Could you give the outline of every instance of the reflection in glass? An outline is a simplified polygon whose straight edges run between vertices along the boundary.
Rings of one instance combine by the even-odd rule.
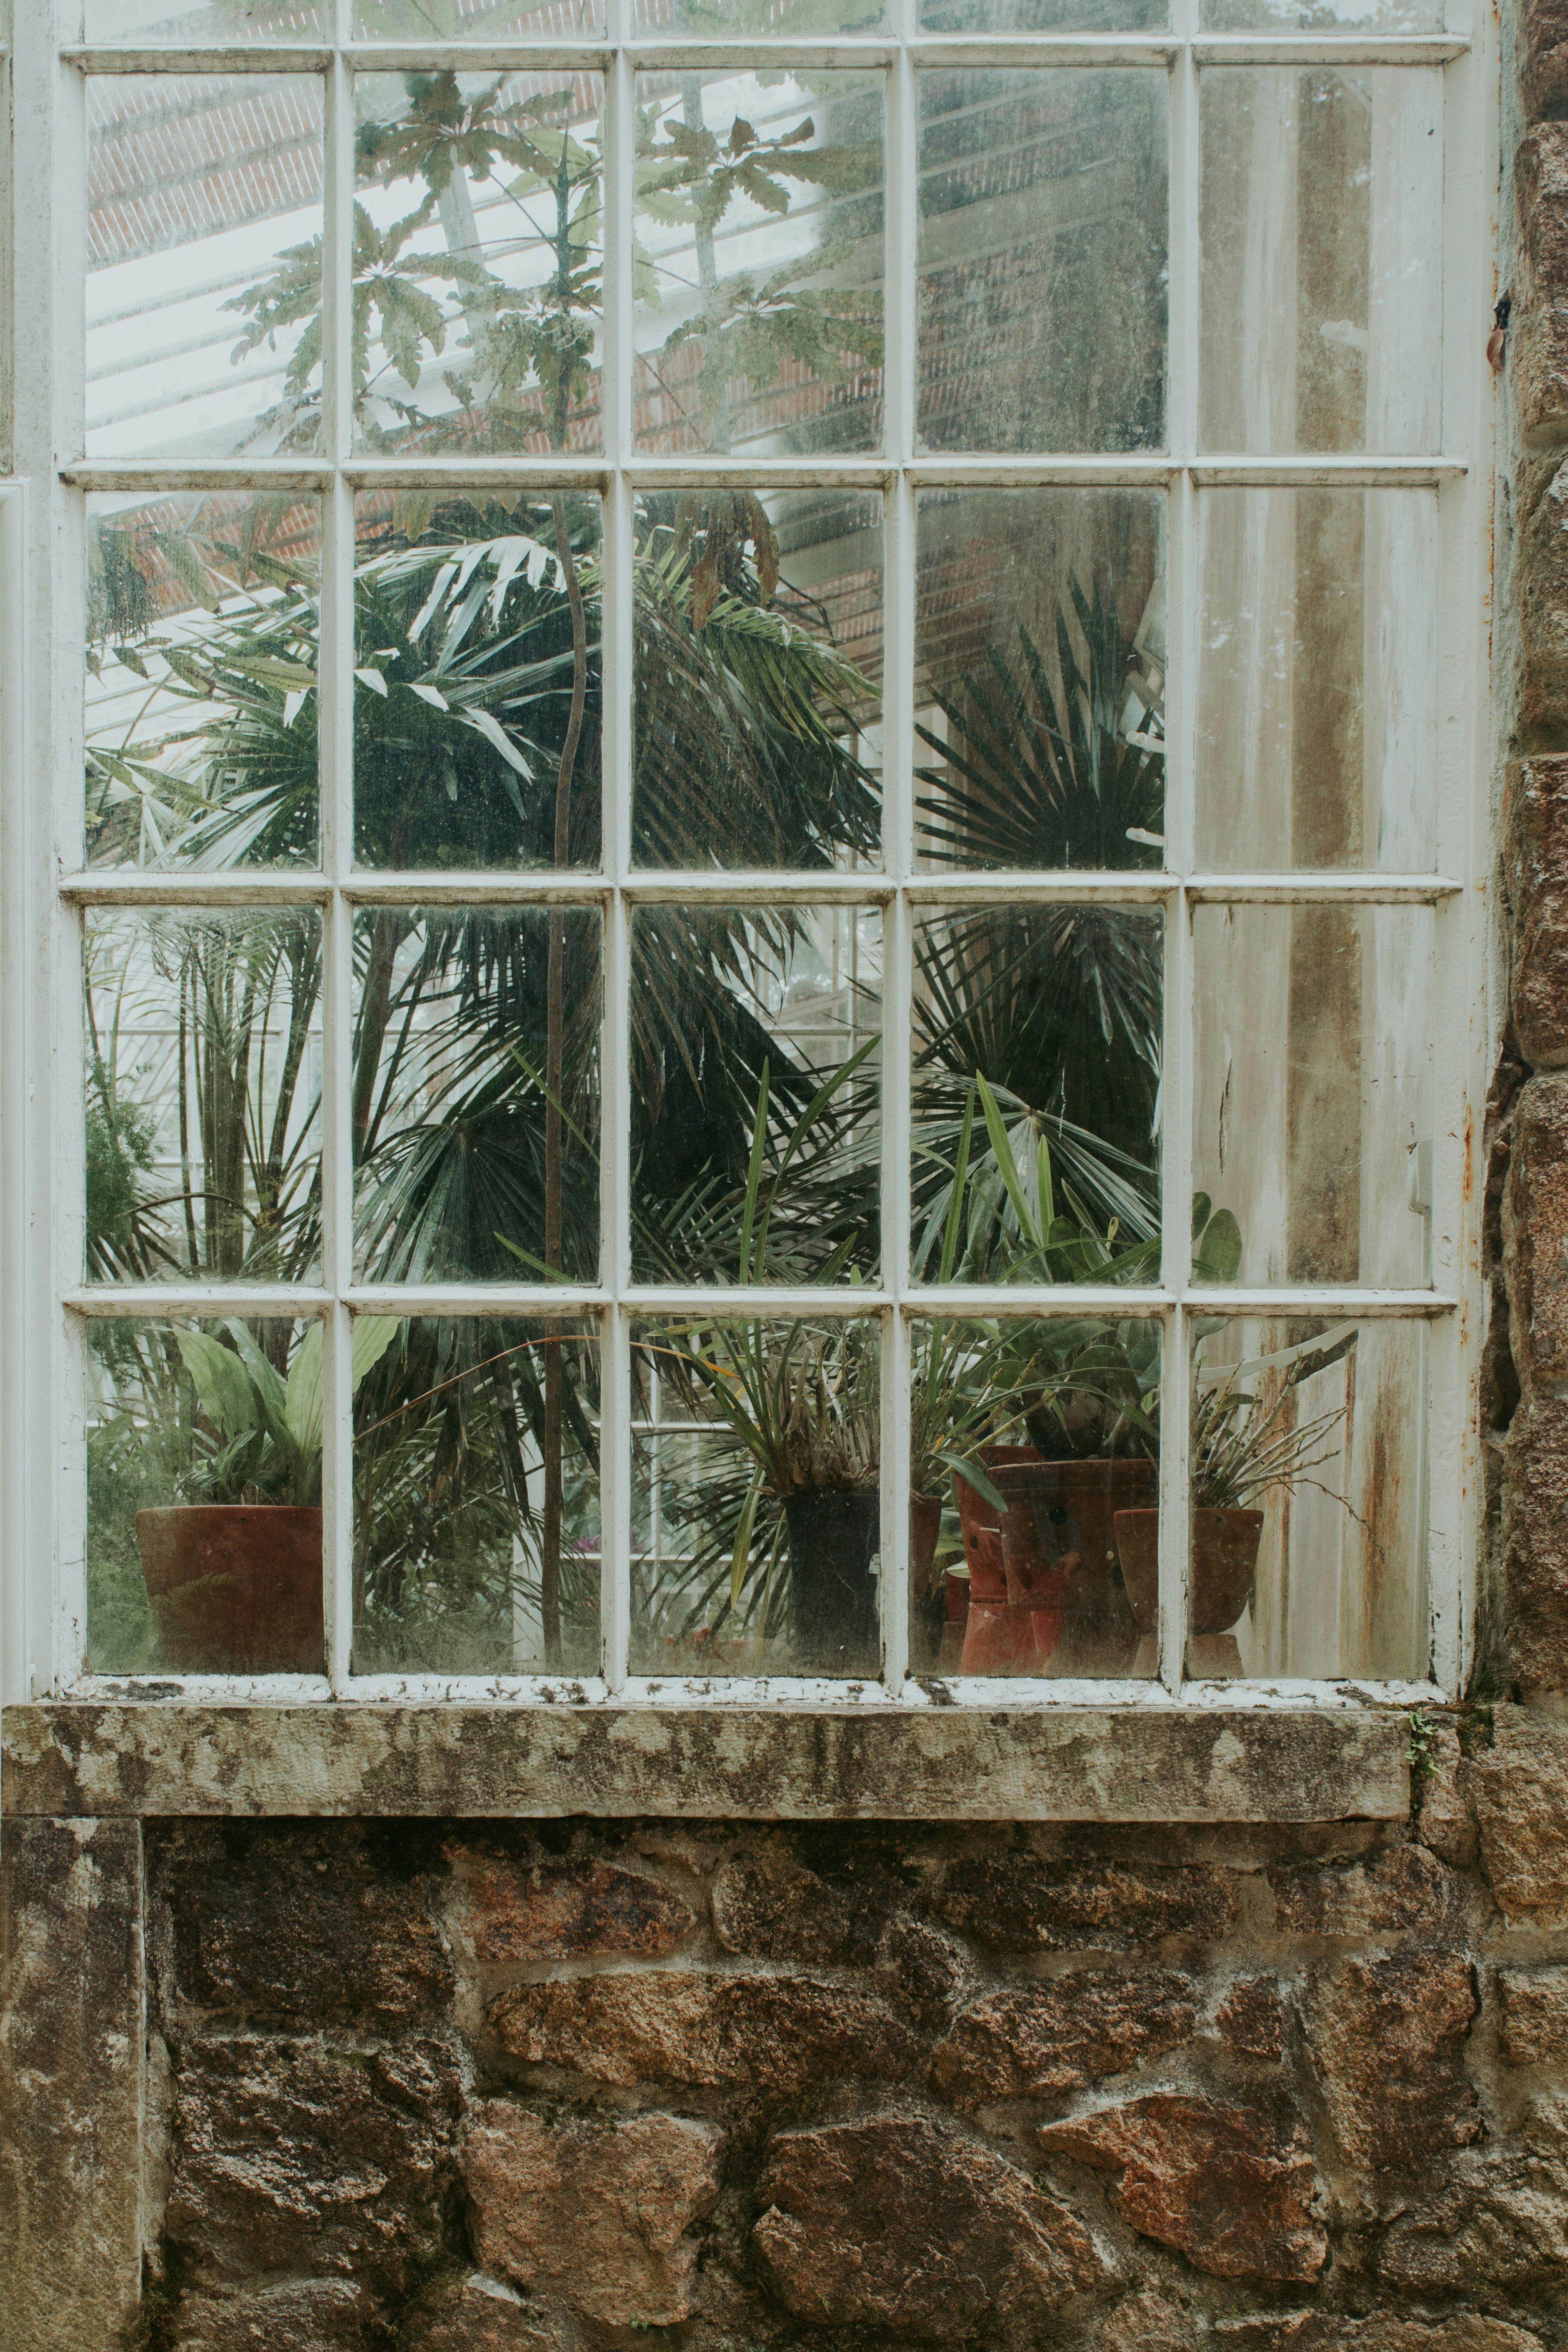
[[[1163,919],[1159,910],[1099,903],[952,910],[915,923],[910,1248],[914,1278],[979,1282],[1156,1281],[1159,1274],[1158,1124],[1163,999]]]
[[[319,448],[322,84],[314,75],[89,77],[87,364],[89,393],[86,448],[89,457],[160,457],[181,459]]]
[[[86,1380],[88,1669],[90,1672],[323,1673],[321,1323],[286,1318],[217,1320],[107,1318],[82,1326]],[[396,1324],[379,1318],[357,1328],[355,1378],[395,1337]]]
[[[354,1095],[356,1262],[363,1279],[401,1282],[595,1279],[599,1263],[598,1050],[602,987],[601,919],[596,910],[488,908],[383,908],[355,918]]]
[[[662,454],[742,452],[761,443],[791,455],[879,447],[882,431],[883,77],[795,68],[791,73],[685,74],[672,91],[669,77],[638,77],[637,248],[634,428],[637,447]]]
[[[869,492],[762,491],[651,495],[639,501],[636,565],[633,863],[679,871],[715,866],[767,870],[817,866],[861,866],[879,862],[882,501]]]
[[[1148,868],[1163,864],[1164,821],[1164,499],[1155,492],[1024,488],[930,490],[918,494],[916,619],[917,851],[923,868]]]
[[[1437,68],[1226,68],[1201,76],[1200,446],[1227,452],[1434,451],[1440,446],[1441,230],[1443,206],[1442,74]]]
[[[216,913],[88,911],[85,918],[86,1067],[86,1274],[93,1281],[180,1279],[309,1280],[319,1262],[321,926],[313,908]]]
[[[1430,490],[1208,489],[1200,496],[1200,597],[1196,856],[1200,867],[1257,872],[1300,866],[1430,871],[1434,857],[1438,561],[1436,494]]]
[[[1424,1286],[1431,1282],[1429,1213],[1426,1183],[1413,1180],[1411,1155],[1432,1140],[1433,919],[1429,907],[1204,905],[1194,910],[1194,1054],[1193,1128],[1194,1182],[1232,1210],[1241,1227],[1240,1278],[1248,1284],[1326,1283]]]
[[[214,47],[233,43],[310,42],[330,32],[331,15],[323,16],[322,0],[86,0],[84,38],[89,44],[168,45],[191,47]]]
[[[1020,451],[1158,447],[1163,440],[1168,237],[1167,78],[1163,72],[981,69],[929,71],[920,76],[920,154],[918,435],[929,449]]]
[[[599,499],[564,491],[438,500],[430,493],[363,493],[356,502],[354,757],[355,860],[361,866],[480,869],[594,866],[600,858],[601,604]]]
[[[314,865],[318,856],[319,501],[289,494],[219,491],[143,498],[89,495],[84,849],[87,864],[155,867]]]
[[[742,1319],[639,1328],[634,1337],[634,1471],[631,1666],[635,1674],[876,1675],[879,1661],[879,1346],[877,1324],[861,1318],[792,1322]]]
[[[1125,1591],[1117,1557],[1116,1514],[1154,1508],[1158,1479],[1161,1330],[1152,1321],[1086,1317],[1058,1321],[932,1319],[911,1327],[910,1667],[917,1674],[1016,1676],[1151,1676],[1155,1671],[1153,1622]]]
[[[354,1670],[359,1673],[597,1674],[600,1665],[599,1345],[595,1327],[577,1320],[427,1317],[409,1318],[358,1389],[354,1415]]]
[[[425,75],[356,77],[356,322],[355,440],[360,448],[524,452],[595,449],[602,446],[598,341],[602,326],[603,162],[596,131],[603,94],[600,77],[521,76],[447,71]]]
[[[1427,1325],[1413,1320],[1244,1319],[1200,1323],[1193,1354],[1191,1575],[1194,1615],[1186,1670],[1194,1676],[1424,1678],[1430,1645],[1426,1574]]]
[[[631,1019],[633,1273],[637,1280],[706,1284],[827,1282],[873,1277],[879,1262],[879,1200],[881,933],[879,911],[865,908],[732,908],[697,904],[637,908],[632,927]]]

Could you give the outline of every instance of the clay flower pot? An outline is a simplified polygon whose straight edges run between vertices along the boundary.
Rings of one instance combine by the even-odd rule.
[[[797,1493],[784,1498],[784,1508],[788,1531],[795,1658],[798,1671],[835,1675],[875,1673],[879,1654],[876,1584],[870,1570],[879,1538],[879,1497],[875,1492]]]
[[[1194,1511],[1192,1544],[1192,1632],[1198,1636],[1226,1632],[1244,1612],[1255,1580],[1264,1517],[1262,1510],[1205,1507]],[[1140,1633],[1153,1632],[1158,1604],[1157,1509],[1119,1510],[1115,1516],[1115,1533],[1126,1589]]]
[[[319,1507],[214,1505],[139,1510],[136,1531],[142,1571],[168,1668],[186,1673],[321,1674],[325,1670],[322,1579],[322,1514]]]

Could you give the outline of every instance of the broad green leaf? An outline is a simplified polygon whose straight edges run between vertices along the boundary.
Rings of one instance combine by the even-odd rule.
[[[201,1408],[226,1439],[234,1440],[266,1425],[267,1417],[263,1402],[238,1355],[208,1334],[176,1330],[174,1336],[183,1360],[194,1381]]]
[[[1243,1247],[1241,1232],[1234,1213],[1222,1209],[1215,1212],[1205,1226],[1194,1269],[1200,1279],[1207,1282],[1226,1283],[1235,1280],[1241,1261]]]

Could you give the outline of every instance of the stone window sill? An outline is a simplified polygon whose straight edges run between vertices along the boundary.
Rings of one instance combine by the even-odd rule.
[[[1386,1705],[1014,1708],[592,1706],[360,1703],[271,1705],[89,1700],[14,1705],[4,1712],[0,1809],[7,1817],[677,1815],[696,1818],[1291,1822],[1405,1817],[1410,1801],[1408,1711]]]

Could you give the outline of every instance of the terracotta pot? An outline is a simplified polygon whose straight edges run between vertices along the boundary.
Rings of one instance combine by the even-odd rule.
[[[322,1583],[322,1513],[319,1507],[238,1505],[145,1509],[136,1513],[136,1532],[142,1570],[167,1667],[179,1672],[322,1674],[325,1669]]]
[[[1246,1607],[1255,1580],[1264,1516],[1261,1510],[1233,1508],[1199,1508],[1193,1513],[1192,1563],[1194,1635],[1205,1636],[1221,1633],[1234,1625]],[[1153,1632],[1158,1600],[1157,1509],[1119,1510],[1115,1516],[1115,1533],[1127,1593],[1140,1633]]]
[[[876,1585],[870,1570],[879,1536],[879,1496],[874,1493],[798,1493],[785,1497],[784,1507],[789,1536],[795,1664],[798,1672],[838,1675],[875,1674],[879,1655]]]

